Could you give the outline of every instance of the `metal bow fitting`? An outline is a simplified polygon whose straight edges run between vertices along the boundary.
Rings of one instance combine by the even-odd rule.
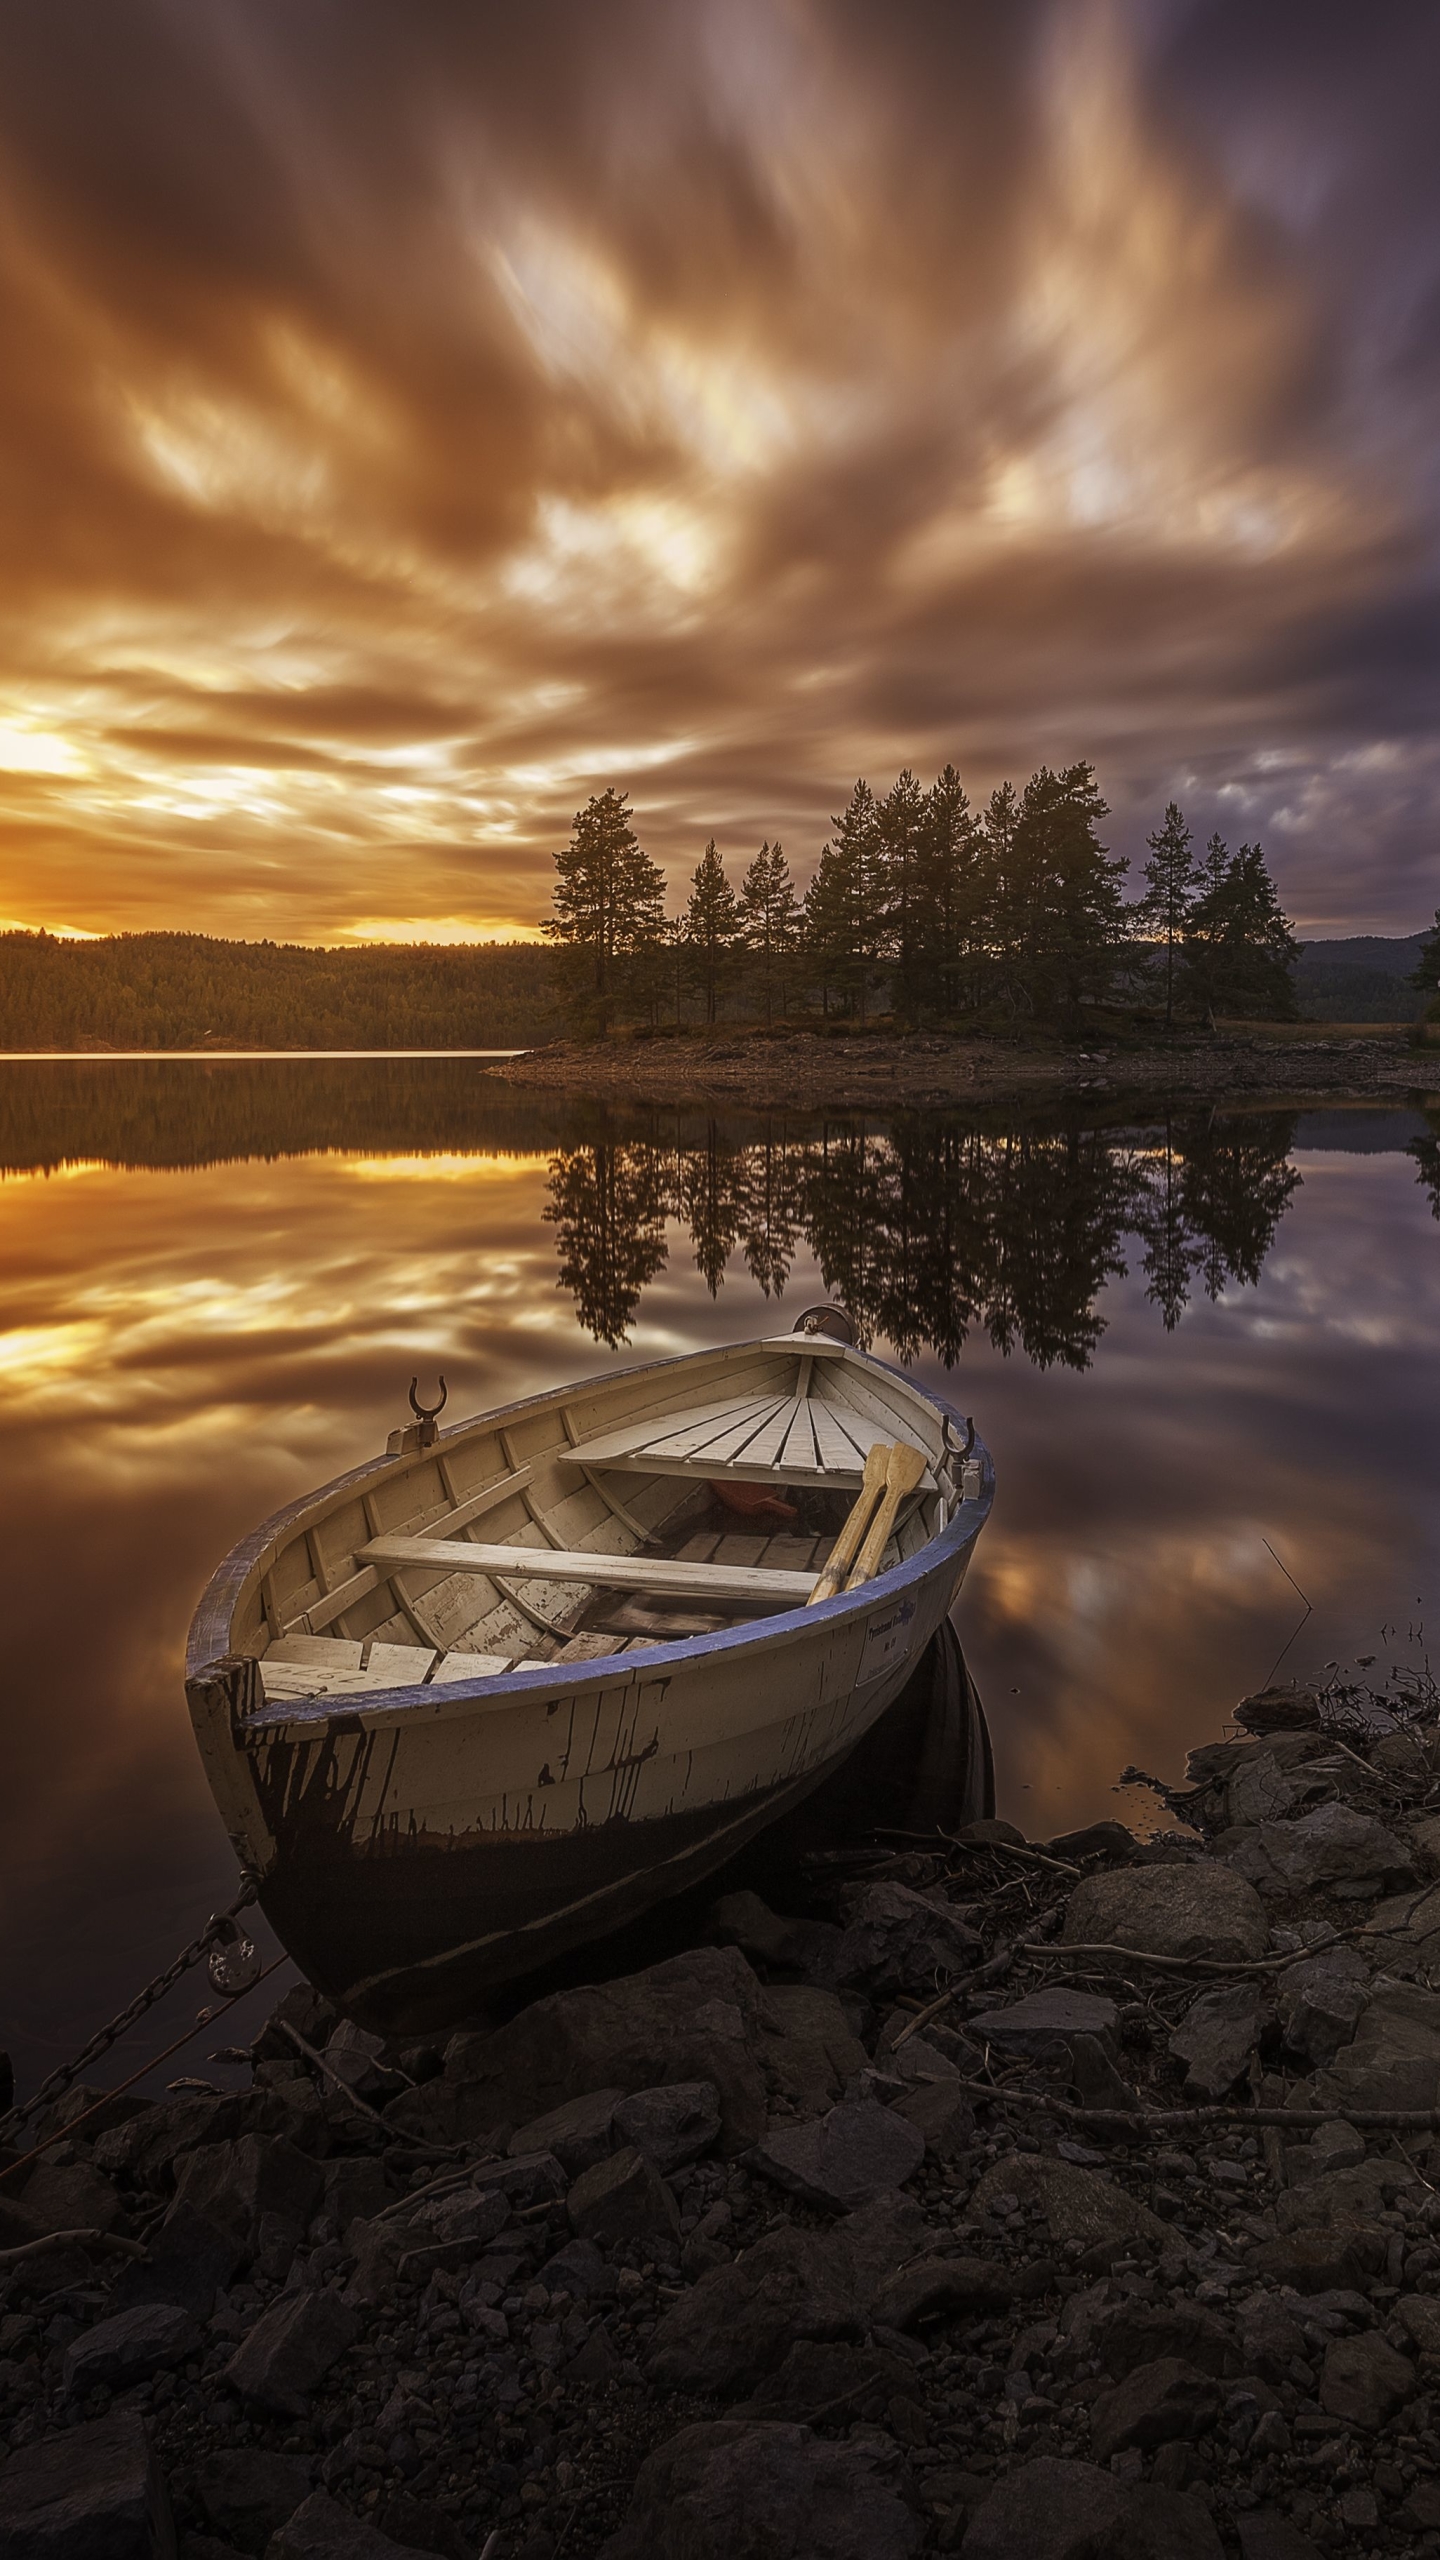
[[[212,1919],[208,1926],[215,1940],[207,1961],[207,1973],[212,1989],[222,1997],[233,1998],[252,1987],[259,1977],[261,1969],[260,1951],[231,1915],[225,1914]]]
[[[409,1391],[409,1404],[419,1424],[418,1444],[423,1450],[433,1445],[437,1437],[436,1421],[448,1401],[448,1388],[442,1374],[438,1381],[440,1392],[438,1401],[432,1406],[423,1405],[418,1398],[418,1377],[411,1379]]]

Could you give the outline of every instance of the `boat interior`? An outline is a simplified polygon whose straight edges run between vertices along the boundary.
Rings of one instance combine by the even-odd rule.
[[[789,1337],[636,1373],[631,1393],[615,1378],[435,1437],[432,1424],[392,1435],[391,1454],[292,1513],[246,1579],[232,1618],[231,1650],[259,1657],[265,1703],[499,1677],[514,1670],[595,1659],[717,1630],[804,1603],[853,1507],[872,1446],[909,1445],[918,1479],[896,1506],[890,1533],[868,1572],[880,1573],[929,1542],[971,1485],[944,1447],[940,1416],[906,1383],[881,1377],[832,1341]]]

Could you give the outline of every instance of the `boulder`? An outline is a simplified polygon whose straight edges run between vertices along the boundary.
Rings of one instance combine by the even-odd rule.
[[[1260,2509],[1234,2518],[1242,2560],[1320,2560],[1319,2548],[1290,2518],[1273,2509]]]
[[[1102,1819],[1083,1827],[1057,1836],[1044,1845],[1049,1854],[1071,1863],[1102,1854],[1128,1859],[1133,1856],[1137,1845],[1134,1835],[1124,1825],[1113,1819]]]
[[[894,2103],[890,2112],[912,2126],[920,2135],[927,2155],[939,2160],[950,2160],[969,2145],[975,2134],[974,2107],[959,2089],[934,2081],[916,2081]]]
[[[1087,2245],[1145,2239],[1160,2247],[1168,2238],[1167,2226],[1154,2213],[1107,2177],[1084,2167],[1039,2154],[1011,2154],[989,2166],[978,2182],[971,2200],[972,2210],[985,2211],[1000,2196],[1011,2196],[1042,2210],[1052,2238],[1060,2243],[1073,2239]]]
[[[1313,2067],[1330,2064],[1342,2047],[1350,2044],[1370,1993],[1370,1969],[1352,1946],[1324,1950],[1284,1971],[1277,1980],[1276,2003],[1285,2043],[1291,2052]]]
[[[843,2217],[830,2236],[846,2268],[860,2308],[865,2311],[883,2284],[918,2254],[931,2236],[923,2214],[913,2199],[897,2192],[883,2196]]]
[[[1317,2087],[1324,2101],[1346,2108],[1433,2108],[1440,2103],[1440,1995],[1416,1984],[1387,1982],[1372,1993],[1349,2044],[1336,2054],[1328,2069],[1317,2077]]]
[[[1213,2520],[1202,2500],[1147,2481],[1132,2489],[1127,2510],[1113,2546],[1113,2560],[1225,2560],[1225,2553]]]
[[[523,2125],[511,2138],[507,2149],[514,2157],[537,2152],[552,2152],[572,2181],[615,2148],[615,2109],[625,2094],[623,2088],[607,2088],[570,2100]]]
[[[921,2520],[878,2476],[876,2458],[868,2448],[829,2442],[802,2426],[777,2422],[730,2420],[685,2427],[648,2457],[639,2470],[625,2522],[603,2548],[604,2560],[737,2560],[741,2553],[772,2560],[912,2560],[923,2540]]]
[[[120,2311],[81,2333],[65,2350],[65,2388],[79,2396],[99,2384],[116,2391],[132,2388],[200,2353],[205,2343],[202,2331],[188,2311],[167,2303],[152,2303]]]
[[[602,2250],[628,2245],[640,2251],[648,2259],[672,2260],[679,2255],[680,2217],[673,2195],[650,2160],[632,2145],[592,2165],[572,2187],[567,2198],[567,2211],[573,2231]]]
[[[265,2560],[414,2560],[414,2546],[401,2544],[362,2519],[323,2490],[314,2491],[276,2531],[266,2549]]]
[[[581,2301],[613,2299],[617,2290],[615,2274],[592,2241],[573,2238],[541,2265],[537,2280],[551,2294],[562,2291]],[[464,2312],[466,2296],[462,2295],[461,2306]]]
[[[1169,2052],[1185,2066],[1185,2095],[1207,2103],[1222,2100],[1245,2074],[1258,2037],[1262,2015],[1262,1999],[1259,1990],[1250,1983],[1229,1983],[1204,1991],[1190,2004],[1180,2025],[1169,2036]]]
[[[1147,2452],[1174,2440],[1193,2441],[1213,2425],[1221,2410],[1222,2393],[1213,2375],[1205,2373],[1174,2356],[1164,2356],[1139,2368],[1094,2401],[1091,2414],[1092,2448],[1097,2460],[1107,2464],[1115,2453],[1134,2448]]]
[[[1420,2181],[1408,2164],[1390,2158],[1365,2158],[1344,2169],[1324,2170],[1304,2183],[1281,2193],[1276,2204],[1277,2228],[1283,2233],[1328,2226],[1343,2228],[1354,2222],[1375,2219],[1391,2209],[1400,2196],[1419,2187]]]
[[[1119,2017],[1114,2001],[1097,1995],[1056,1986],[1044,1988],[1004,2007],[974,2016],[967,2022],[967,2032],[978,2044],[992,2043],[1005,2053],[1039,2057],[1066,2050],[1073,2035],[1110,2039]]]
[[[110,2232],[121,2217],[120,2199],[112,2182],[91,2167],[79,2164],[61,2167],[43,2158],[27,2179],[21,2192],[24,2212],[41,2233],[87,2229]]]
[[[902,2185],[923,2164],[926,2138],[914,2124],[869,2097],[843,2100],[814,2122],[775,2128],[750,2154],[750,2164],[778,2185],[822,2208],[850,2210]]]
[[[0,2560],[163,2560],[175,2550],[174,2527],[164,2480],[154,2460],[143,2422],[132,2409],[115,2409],[106,2416],[14,2453],[0,2467]]]
[[[697,2081],[658,2087],[634,2093],[617,2103],[614,2120],[620,2139],[641,2152],[662,2177],[704,2154],[716,2144],[721,2129],[718,2093],[712,2082]]]
[[[888,1998],[901,1991],[932,1991],[936,1981],[968,1972],[983,1952],[981,1939],[941,1895],[917,1891],[895,1881],[870,1885],[859,1894],[840,1942],[827,1961],[827,1976],[832,1985],[862,1987],[874,1998]]]
[[[306,2461],[253,2445],[242,2450],[220,2450],[204,2454],[194,2468],[192,2484],[213,2533],[242,2553],[263,2554],[272,2534],[287,2521],[311,2492],[310,2466]]]
[[[1295,1898],[1322,1890],[1343,1899],[1366,1899],[1414,1880],[1414,1863],[1408,1848],[1373,1817],[1340,1802],[1329,1802],[1294,1820],[1265,1821],[1246,1834],[1229,1854],[1230,1868],[1272,1899]]]
[[[1440,1883],[1384,1899],[1372,1910],[1360,1943],[1387,1974],[1405,1976],[1418,1972],[1428,1975],[1440,1961]]]
[[[179,2098],[151,2106],[101,2135],[94,2145],[93,2164],[104,2176],[155,2189],[169,2184],[178,2163],[196,2147],[217,2145],[237,2137],[245,2128],[246,2100],[239,2095],[197,2096]]]
[[[778,2367],[797,2338],[826,2339],[858,2337],[862,2324],[851,2261],[835,2240],[786,2227],[765,2236],[730,2265],[713,2270],[663,2314],[656,2327],[647,2366],[648,2378],[657,2387],[729,2398]]]
[[[1014,2285],[1004,2269],[990,2261],[968,2256],[918,2258],[882,2283],[870,2307],[875,2324],[901,2332],[911,2331],[940,2318],[962,2316],[973,2321],[1008,2309],[1014,2297]]]
[[[145,2303],[173,2303],[203,2323],[212,2316],[217,2291],[227,2286],[246,2258],[245,2246],[232,2233],[191,2208],[175,2204],[150,2239],[147,2259],[126,2265],[113,2293],[117,2308],[126,2309]]]
[[[225,2378],[244,2399],[281,2415],[304,2416],[311,2393],[357,2336],[361,2325],[354,2311],[328,2290],[283,2294],[257,2321],[225,2367]]]
[[[723,2151],[731,2157],[760,2138],[766,2122],[766,2093],[758,2056],[764,1994],[738,1949],[705,1947],[666,1960],[634,1976],[557,1992],[531,2004],[493,2034],[459,2036],[446,2048],[445,2083],[454,2097],[454,2138],[478,2138],[561,2105],[568,2099],[611,2087],[630,2093],[666,2083],[709,2080],[719,2092]],[[415,2103],[427,2100],[438,2084],[431,2082],[388,2103],[385,2119],[402,2131],[417,2131]]]
[[[1415,2367],[1374,2331],[1363,2335],[1334,2339],[1326,2349],[1318,2393],[1323,2409],[1350,2424],[1372,2432],[1379,2429],[1415,2394]]]
[[[719,1944],[736,1944],[749,1961],[785,1971],[805,1973],[827,1964],[843,1933],[831,1922],[775,1914],[755,1892],[741,1891],[719,1898],[708,1914],[711,1931]]]
[[[1385,2265],[1387,2234],[1381,2225],[1355,2221],[1297,2231],[1258,2243],[1248,2252],[1248,2263],[1256,2274],[1307,2297],[1332,2291],[1361,2289]]]
[[[1159,1867],[1136,1867],[1084,1878],[1071,1895],[1062,1932],[1064,1943],[1114,1945],[1159,1955],[1204,1956],[1227,1961],[1256,1960],[1266,1952],[1270,1923],[1255,1889],[1227,1866],[1206,1859]]]
[[[1395,2306],[1395,2315],[1419,2353],[1431,2357],[1440,2357],[1440,2297],[1426,2295],[1410,2294],[1401,2297]]]
[[[1306,2357],[1308,2347],[1299,2323],[1275,2296],[1263,2294],[1249,2300],[1240,2311],[1238,2333],[1242,2370],[1276,2381],[1287,2377],[1291,2363]]]
[[[1124,2301],[1103,2312],[1092,2330],[1091,2346],[1106,2373],[1121,2380],[1143,2365],[1174,2358],[1203,2373],[1220,2378],[1243,2370],[1230,2329],[1213,2311],[1180,2296],[1172,2300],[1154,2305]],[[1303,2354],[1303,2343],[1293,2351]]]
[[[438,2269],[452,2270],[468,2264],[510,2222],[510,2198],[498,2187],[465,2187],[418,2199],[409,2213],[391,2215],[378,2227],[389,2235],[399,2275],[406,2277],[424,2276]]]
[[[867,2053],[853,2032],[835,1991],[806,1985],[770,1985],[765,1992],[762,2013],[763,2034],[758,2055],[771,2095],[803,2116],[818,2114],[840,2096],[848,2082],[868,2065]]]
[[[791,2349],[776,2372],[761,2379],[748,2400],[736,2407],[735,2415],[807,2423],[823,2420],[833,2426],[840,2415],[852,2424],[857,2420],[883,2420],[895,2395],[913,2389],[914,2369],[902,2355],[882,2347],[842,2342],[800,2341]]]
[[[991,2488],[972,2512],[961,2548],[964,2560],[1103,2560],[1107,2560],[1128,2509],[1127,2491],[1116,2477],[1092,2463],[1044,2457],[1019,2465]]]
[[[301,2232],[318,2207],[323,2191],[323,2175],[318,2163],[285,2139],[246,2134],[238,2139],[196,2147],[187,2155],[176,2181],[175,2207],[201,2215],[252,2249],[264,2214],[278,2214]]]

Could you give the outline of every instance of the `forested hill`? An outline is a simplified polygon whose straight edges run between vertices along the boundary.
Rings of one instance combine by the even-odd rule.
[[[1301,1014],[1312,1019],[1356,1022],[1413,1020],[1424,1010],[1427,998],[1409,982],[1420,960],[1423,933],[1403,937],[1364,936],[1303,943],[1294,985]]]
[[[268,1048],[514,1048],[556,1036],[562,1026],[551,995],[552,954],[541,944],[364,947],[355,950],[227,941],[183,933],[152,933],[72,943],[34,932],[0,934],[0,1051],[92,1048],[185,1050],[237,1046]]]

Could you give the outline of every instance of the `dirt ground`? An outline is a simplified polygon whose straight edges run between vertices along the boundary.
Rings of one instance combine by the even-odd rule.
[[[510,1084],[641,1101],[718,1100],[761,1108],[906,1108],[1068,1097],[1179,1096],[1220,1100],[1264,1095],[1368,1100],[1440,1091],[1440,1050],[1418,1051],[1388,1026],[1336,1034],[1326,1025],[1267,1025],[1214,1035],[1183,1033],[1142,1044],[1097,1041],[1093,1047],[918,1033],[823,1034],[814,1030],[738,1026],[707,1035],[560,1042],[524,1053],[485,1072]]]

